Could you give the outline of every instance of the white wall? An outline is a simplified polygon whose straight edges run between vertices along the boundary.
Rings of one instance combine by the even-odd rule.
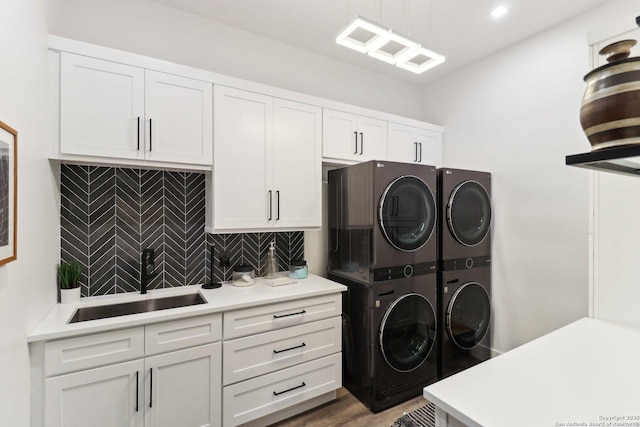
[[[420,119],[421,97],[417,86],[392,78],[252,34],[148,0],[50,0],[52,12],[49,21],[49,29],[52,34],[158,58],[239,78],[412,118]]]
[[[508,350],[588,314],[590,182],[590,172],[564,165],[566,155],[588,151],[590,147],[580,128],[579,109],[584,87],[582,78],[589,70],[587,33],[617,18],[625,17],[637,10],[637,0],[614,0],[601,7],[471,65],[460,71],[423,88],[423,119],[441,124],[445,127],[444,163],[449,167],[484,170],[493,173],[494,223],[493,227],[492,280],[494,312],[493,347],[500,351]]]
[[[640,272],[638,237],[640,233],[640,223],[637,218],[640,207],[640,182],[639,178],[608,173],[596,173],[594,183],[594,298],[593,317],[640,328],[640,287],[638,283]],[[594,50],[598,51],[611,42],[627,39],[640,40],[640,28],[633,25],[633,14],[623,27],[618,22],[604,33],[608,36],[619,33],[621,28],[634,29],[618,35],[613,39],[603,40],[600,36],[596,40],[602,41],[596,45]],[[631,56],[640,56],[640,46],[636,45],[632,50]],[[601,56],[597,56],[597,65],[604,65],[607,61]]]
[[[56,302],[55,269],[58,256],[58,212],[51,169],[46,156],[48,149],[48,118],[45,99],[47,78],[46,45],[46,0],[3,0],[0,4],[0,55],[3,59],[0,68],[0,119],[18,131],[18,246],[17,260],[0,268],[0,426],[28,426],[30,422],[30,372],[28,346],[25,337]]]

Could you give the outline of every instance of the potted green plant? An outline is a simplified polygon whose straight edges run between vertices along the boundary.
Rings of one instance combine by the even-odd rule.
[[[82,272],[82,267],[76,262],[68,262],[62,261],[58,268],[58,273],[60,288],[60,302],[64,304],[78,302],[80,299],[80,283],[79,283]]]

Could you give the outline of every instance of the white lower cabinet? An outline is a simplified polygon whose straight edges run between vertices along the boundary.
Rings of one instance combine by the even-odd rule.
[[[46,392],[45,401],[46,427],[110,427],[121,426],[140,427],[144,426],[144,410],[143,406],[141,382],[144,371],[144,359],[107,366],[55,377],[47,379],[45,383]]]
[[[204,427],[219,427],[221,423],[222,350],[220,341],[222,321],[221,313],[160,323],[146,326],[52,341],[45,344],[45,416],[46,427]],[[139,338],[144,328],[144,341],[154,344],[145,353]],[[164,340],[172,351],[157,354]],[[139,357],[133,360],[121,361],[132,357]]]
[[[225,342],[223,356],[225,361],[223,371],[223,381],[225,385],[231,384],[280,369],[288,367],[341,351],[341,322],[339,316],[320,321],[261,334],[241,338]]]
[[[205,427],[220,426],[221,376],[220,371],[221,359],[221,343],[216,343],[194,348],[162,354],[145,359],[145,427]]]
[[[224,426],[236,426],[293,406],[341,387],[341,352],[326,357],[278,371],[233,385],[225,387],[223,392],[224,406]]]
[[[223,358],[223,426],[230,427],[251,422],[269,424],[278,420],[282,413],[287,411],[288,416],[300,411],[296,406],[304,407],[304,403],[340,388],[342,383],[341,330],[341,294],[334,294],[248,308],[224,313]]]
[[[220,387],[212,386],[220,383],[221,343],[203,346],[113,365],[54,377],[46,380],[47,427],[93,427],[138,426],[169,427],[176,426],[187,427],[220,426]]]
[[[269,304],[253,305],[223,313],[204,315],[48,341],[39,344],[37,352],[44,365],[34,375],[39,375],[43,390],[44,410],[32,424],[43,427],[229,427],[243,424],[266,425],[294,415],[335,398],[335,390],[342,386],[341,326],[342,298],[340,292]]]

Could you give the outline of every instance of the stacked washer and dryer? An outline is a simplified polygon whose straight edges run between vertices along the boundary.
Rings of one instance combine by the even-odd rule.
[[[329,278],[347,285],[348,291],[343,294],[343,311],[345,324],[343,330],[343,385],[373,411],[377,412],[421,394],[423,387],[437,381],[437,249],[436,171],[434,167],[391,162],[371,161],[328,172],[329,214]]]
[[[346,285],[349,289],[343,295],[343,385],[375,413],[421,394],[425,386],[487,358],[489,354],[490,286],[490,174],[449,169],[436,170],[434,166],[377,161],[371,161],[328,172],[329,224],[329,278]]]
[[[440,355],[438,362],[438,378],[444,378],[470,367],[490,358],[491,284],[491,246],[490,229],[492,216],[491,201],[491,174],[484,172],[444,168],[437,171],[439,203],[438,244],[438,317],[439,321],[438,344]]]

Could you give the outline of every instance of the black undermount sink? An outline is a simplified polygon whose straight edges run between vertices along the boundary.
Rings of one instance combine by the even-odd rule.
[[[74,315],[68,323],[73,323],[99,319],[135,314],[154,311],[182,307],[207,303],[198,292],[192,294],[188,294],[169,297],[157,298],[143,300],[116,304],[78,308]]]

